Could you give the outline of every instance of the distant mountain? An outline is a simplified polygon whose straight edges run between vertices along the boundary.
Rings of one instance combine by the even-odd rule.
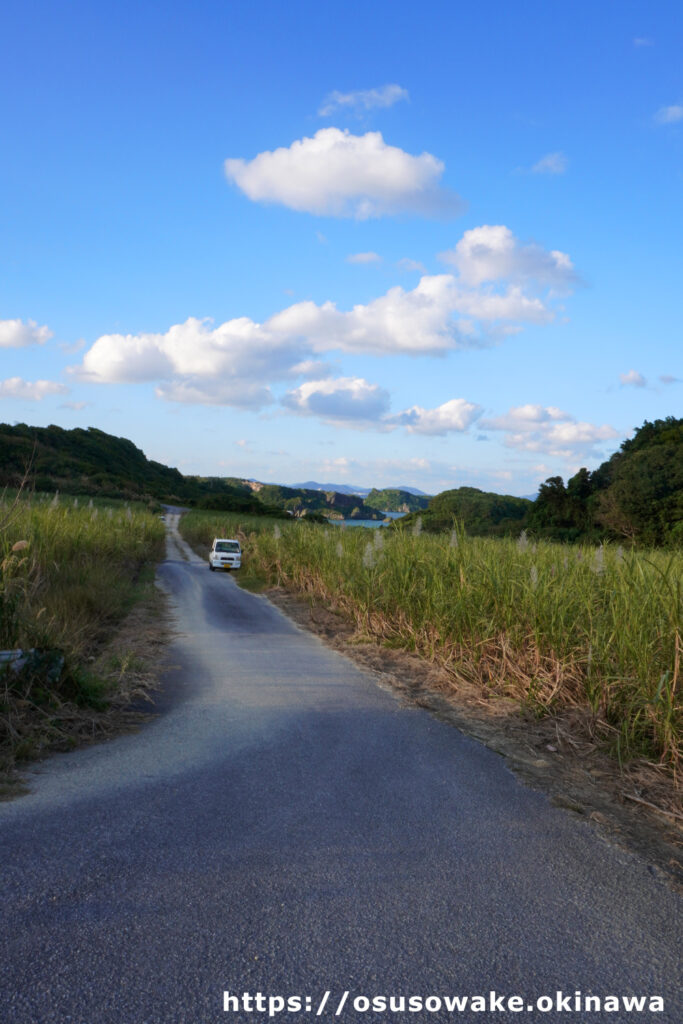
[[[296,483],[288,486],[295,489],[312,490],[341,493],[351,495],[357,495],[363,497],[367,496],[370,492],[370,488],[357,487],[350,485],[331,483],[321,483],[314,481],[306,481],[308,482]]]
[[[432,497],[429,494],[419,489],[411,487],[404,485],[398,485],[393,489],[404,491],[416,496],[425,497]]]
[[[349,485],[334,483],[321,483],[314,481],[308,481],[289,485],[294,488],[327,491],[332,491],[365,497],[371,493],[376,488],[366,488],[358,486]],[[427,497],[431,496],[416,488],[404,485],[397,485],[394,487],[382,489],[406,492],[414,496]]]

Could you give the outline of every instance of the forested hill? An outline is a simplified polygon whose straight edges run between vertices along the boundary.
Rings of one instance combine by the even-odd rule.
[[[549,478],[541,485],[535,501],[487,492],[468,487],[445,491],[430,500],[426,512],[413,514],[395,524],[398,529],[412,528],[419,515],[422,528],[429,532],[451,530],[456,519],[471,535],[516,535],[524,528],[533,536],[562,541],[585,541],[620,540],[655,546],[675,546],[683,544],[683,419],[669,418],[647,422],[606,461],[592,472],[582,467],[567,483],[559,476]]]
[[[592,473],[583,468],[565,484],[561,477],[550,477],[541,487],[529,518],[529,526],[540,535],[572,540],[584,538],[597,539],[604,537],[621,538],[647,545],[683,545],[683,420],[668,416],[665,420],[647,421],[605,462]]]
[[[419,518],[421,528],[428,532],[440,532],[452,529],[455,521],[462,525],[467,533],[474,536],[493,536],[518,535],[526,526],[533,502],[528,499],[488,492],[472,487],[463,487],[442,492],[431,499],[425,511],[415,512],[396,522],[396,528],[413,528]]]
[[[333,518],[382,519],[374,507],[366,507],[360,497],[331,491],[322,492],[230,478],[185,476],[177,470],[148,459],[130,440],[115,437],[95,428],[65,430],[57,426],[42,428],[28,426],[0,424],[0,487],[18,487],[28,470],[27,485],[37,491],[60,491],[76,495],[83,494],[134,500],[152,500],[217,510],[262,514],[306,516],[313,518],[322,514]]]
[[[196,505],[218,499],[226,507],[257,514],[266,510],[255,495],[243,493],[219,478],[186,477],[177,470],[148,459],[130,440],[115,437],[95,428],[65,430],[57,426],[42,428],[20,425],[0,424],[0,487],[18,487],[28,469],[27,485],[38,491],[54,491],[138,500],[155,499],[173,504]]]
[[[402,512],[406,513],[427,508],[429,501],[429,497],[416,495],[409,491],[396,488],[386,488],[381,490],[372,489],[364,499],[365,505],[370,508],[380,511]]]
[[[398,528],[411,527],[419,514],[425,531],[451,530],[455,518],[473,535],[516,535],[526,528],[532,535],[557,540],[626,540],[645,545],[683,545],[683,419],[668,418],[644,423],[609,459],[592,472],[583,468],[565,483],[561,476],[551,477],[541,485],[536,501],[464,487],[441,492],[422,510],[425,500],[402,489],[372,490],[364,502],[359,496],[227,478],[189,476],[149,459],[130,441],[93,428],[66,430],[54,425],[46,428],[0,424],[0,487],[18,487],[28,467],[28,486],[36,490],[97,495],[256,513],[307,515],[349,519],[381,519],[383,511],[413,509]]]

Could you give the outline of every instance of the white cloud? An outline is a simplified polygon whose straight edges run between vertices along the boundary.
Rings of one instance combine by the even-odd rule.
[[[655,114],[654,118],[657,123],[664,125],[677,123],[683,120],[683,104],[676,104],[669,106],[663,107]]]
[[[459,432],[466,431],[469,427],[481,414],[482,410],[480,406],[462,399],[452,399],[434,409],[425,409],[419,406],[414,406],[392,418],[391,422],[399,426],[403,426],[411,433],[415,433],[431,435],[444,435],[451,432]]]
[[[228,406],[247,409],[259,409],[274,402],[270,387],[254,381],[236,380],[213,380],[202,378],[196,378],[160,384],[155,389],[156,396],[163,400],[183,404],[198,404]]]
[[[497,430],[507,430],[534,429],[536,425],[572,419],[569,415],[556,407],[545,407],[535,404],[528,404],[511,408],[507,414],[482,422],[482,428]]]
[[[14,377],[0,381],[0,398],[11,398],[23,400],[39,401],[50,395],[63,394],[68,393],[68,388],[62,384],[46,380],[38,380],[34,382],[26,381],[18,377]]]
[[[321,352],[344,351],[386,355],[443,353],[459,344],[458,326],[452,317],[458,297],[450,275],[423,279],[412,292],[396,287],[377,299],[344,313],[330,302],[319,305],[312,302],[295,303],[261,324],[244,317],[215,326],[208,320],[190,319],[163,332],[137,335],[103,335],[85,352],[81,365],[71,370],[77,377],[100,383],[156,381],[158,397],[175,401],[256,407],[273,402],[270,384],[302,377],[319,380],[332,372],[332,367],[315,357]]]
[[[459,293],[452,275],[424,276],[413,290],[406,291],[398,285],[365,305],[357,305],[347,312],[339,311],[334,303],[327,302],[319,306],[310,301],[296,304],[273,316],[263,327],[280,337],[305,338],[315,351],[327,351],[336,349],[383,355],[441,353],[458,346],[464,337],[452,316],[458,309]]]
[[[484,225],[465,232],[455,248],[439,254],[440,259],[456,268],[465,283],[474,286],[490,281],[505,279],[519,284],[531,281],[555,288],[566,288],[577,283],[577,278],[570,256],[558,250],[549,251],[534,243],[524,245],[518,240],[509,228],[503,225]]]
[[[608,424],[598,425],[577,421],[572,415],[554,407],[543,407],[539,405],[529,404],[511,408],[505,415],[481,421],[480,427],[493,431],[505,431],[505,446],[525,451],[543,453],[556,457],[568,459],[593,456],[599,452],[600,443],[618,437],[618,432]]]
[[[353,264],[365,264],[381,262],[381,257],[375,252],[370,251],[368,252],[363,252],[352,254],[346,257],[346,262]]]
[[[70,372],[84,379],[101,383],[157,381],[157,395],[167,400],[256,407],[272,402],[270,383],[302,377],[328,377],[333,368],[314,357],[321,353],[337,351],[378,355],[436,355],[483,341],[504,321],[546,322],[554,315],[539,299],[526,297],[518,287],[510,287],[504,294],[478,293],[462,289],[451,274],[424,276],[410,292],[397,285],[376,299],[341,312],[332,301],[318,305],[311,301],[293,304],[261,324],[244,317],[214,327],[211,321],[191,318],[163,333],[100,336],[85,354],[81,365]],[[503,323],[502,331],[517,331],[519,324]]]
[[[317,114],[321,116],[328,116],[338,110],[366,111],[378,108],[388,108],[400,101],[409,99],[408,91],[397,84],[388,84],[381,87],[368,90],[361,90],[344,93],[336,90],[327,95]]]
[[[567,158],[564,153],[557,151],[546,154],[534,164],[531,169],[532,173],[537,174],[561,175],[567,170],[568,162]]]
[[[465,432],[481,414],[481,407],[463,399],[453,399],[434,409],[426,409],[416,405],[395,415],[389,415],[390,396],[386,390],[361,378],[340,378],[332,380],[308,382],[289,392],[283,397],[283,405],[299,414],[313,415],[338,425],[372,425],[387,432],[403,427],[410,433],[437,436],[442,436],[452,432]]]
[[[25,323],[20,319],[10,319],[8,320],[0,320],[0,348],[19,348],[26,347],[36,344],[43,344],[54,335],[47,326],[38,326],[36,322],[29,319]]]
[[[81,411],[93,403],[82,401],[70,401],[60,404],[60,408],[67,409],[74,411]]]
[[[256,407],[273,402],[268,381],[294,378],[312,369],[309,347],[301,341],[275,336],[249,318],[238,318],[213,327],[211,321],[189,318],[185,323],[175,325],[163,334],[121,335],[102,335],[86,353],[81,366],[74,371],[78,376],[97,382],[132,382],[162,380],[157,390],[157,396],[171,401]]]
[[[423,275],[413,290],[395,286],[371,301],[342,311],[332,302],[302,301],[286,307],[261,324],[243,316],[215,325],[208,319],[191,318],[160,333],[101,335],[84,354],[81,365],[69,371],[88,381],[104,383],[154,381],[159,398],[178,402],[216,404],[255,408],[273,403],[272,384],[304,378],[317,382],[339,371],[319,358],[322,354],[336,352],[389,356],[442,355],[459,348],[492,343],[520,331],[523,324],[547,323],[556,317],[550,301],[555,290],[575,276],[570,259],[564,253],[547,252],[537,245],[522,246],[505,226],[471,229],[445,258],[456,264],[459,274]],[[554,286],[544,298],[534,293],[541,280]]]
[[[314,415],[331,422],[377,422],[388,412],[390,398],[386,390],[361,378],[337,378],[339,379],[307,382],[286,394],[283,399],[283,404],[294,411],[305,414]]]
[[[386,143],[378,131],[359,136],[331,127],[319,130],[312,138],[306,137],[274,151],[264,151],[250,161],[232,158],[225,161],[225,175],[252,201],[279,203],[297,211],[329,216],[350,216],[361,219],[399,213],[419,213],[429,215],[454,215],[462,210],[462,204],[458,197],[439,186],[445,165],[429,152],[414,156]]]
[[[334,367],[330,364],[316,359],[305,359],[291,367],[291,376],[302,377],[306,379],[319,380],[332,375],[334,371]]]
[[[620,383],[624,386],[632,386],[642,388],[647,385],[647,381],[645,377],[635,370],[631,369],[628,373],[619,374]]]
[[[86,347],[87,343],[84,339],[81,338],[72,343],[60,343],[59,346],[60,350],[66,354],[74,354]]]
[[[636,37],[633,41],[633,45],[637,48],[650,47],[654,45],[654,41],[648,37]]]
[[[454,307],[460,313],[482,321],[519,320],[529,323],[547,323],[554,319],[554,312],[548,308],[540,298],[526,296],[520,287],[511,286],[503,293],[464,291],[458,291]],[[511,330],[505,329],[503,333],[517,333],[518,327]]]
[[[660,375],[659,379],[662,384],[668,385],[681,382],[680,379],[668,374],[663,374],[665,375]]]
[[[401,270],[408,272],[414,272],[427,273],[425,266],[420,262],[406,257],[400,259],[397,263],[397,267]]]

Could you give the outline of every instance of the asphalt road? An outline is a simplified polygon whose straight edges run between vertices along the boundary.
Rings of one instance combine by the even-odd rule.
[[[0,890],[1,894],[0,1019],[3,1024],[202,1024],[269,1019],[267,1012],[223,1010],[223,993],[304,998],[301,1010],[272,1017],[288,1023],[313,1020],[326,990],[331,993],[319,1020],[428,1021],[682,1021],[680,901],[645,865],[603,841],[586,825],[520,784],[495,754],[423,711],[407,709],[350,662],[292,624],[264,598],[243,592],[227,574],[213,573],[174,534],[160,574],[179,624],[160,717],[139,733],[47,761],[31,776],[32,794],[0,807]],[[433,1002],[421,1012],[365,1012],[363,997],[485,995],[522,998],[523,1011],[451,1012]],[[525,1008],[560,991],[568,995],[659,995],[665,1000],[663,1013],[539,1011]],[[334,1015],[344,991],[350,992],[339,1018]]]

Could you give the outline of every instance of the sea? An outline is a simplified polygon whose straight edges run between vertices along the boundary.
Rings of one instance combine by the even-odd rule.
[[[349,520],[351,519],[341,520],[332,519],[328,522],[343,527],[356,527],[375,528],[390,525],[382,520]],[[400,519],[408,513],[401,512],[391,512],[387,511],[380,514],[390,520]]]

